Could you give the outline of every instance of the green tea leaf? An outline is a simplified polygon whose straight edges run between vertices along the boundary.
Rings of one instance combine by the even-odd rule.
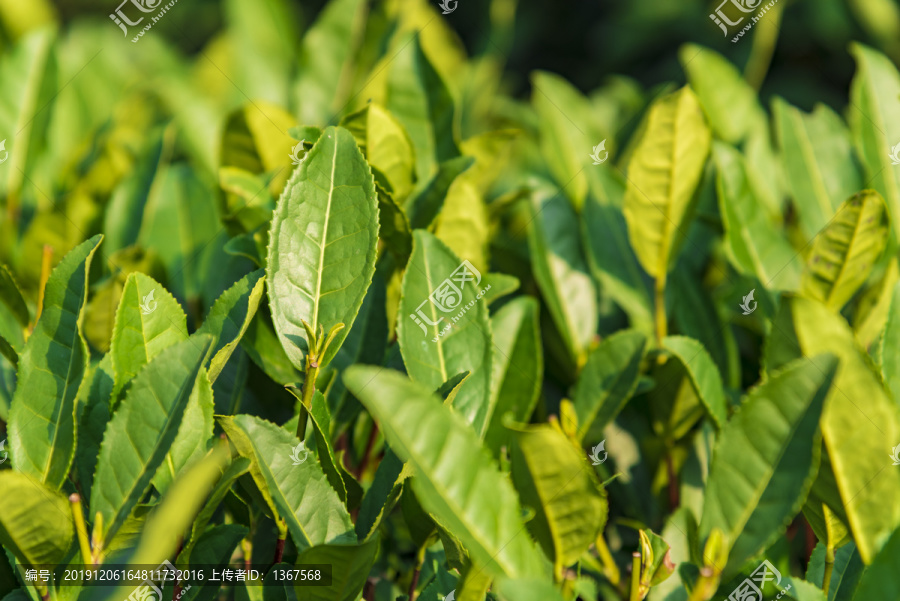
[[[212,437],[214,424],[213,420],[214,406],[212,385],[205,369],[201,368],[184,412],[184,416],[176,437],[172,443],[162,464],[154,476],[152,483],[159,493],[164,495],[176,477],[186,468],[204,456],[208,449],[208,444]]]
[[[698,186],[709,151],[711,135],[696,97],[690,88],[686,87],[660,99],[651,107],[645,131],[629,165],[624,205],[624,212],[631,243],[640,262],[648,274],[657,279],[664,279],[674,261],[679,242],[684,237],[693,206],[694,191]]]
[[[209,369],[209,382],[214,383],[237,347],[255,315],[264,291],[265,276],[263,270],[257,270],[247,275],[222,294],[214,304],[198,332],[202,334],[209,334],[214,337],[213,354]]]
[[[806,114],[777,97],[773,102],[774,119],[779,140],[780,158],[784,163],[787,180],[804,234],[808,240],[814,238],[830,220],[842,201],[860,190],[863,186],[861,175],[852,149],[849,131],[839,116],[825,105],[817,105],[812,113]]]
[[[284,519],[295,544],[300,551],[322,544],[355,540],[352,521],[338,495],[330,485],[318,462],[309,460],[296,464],[292,459],[292,452],[300,441],[293,435],[271,423],[250,415],[218,416],[219,423],[242,456],[251,460],[250,472],[265,500],[276,512],[276,516]]]
[[[752,189],[744,157],[735,149],[720,143],[714,143],[713,154],[717,171],[716,181],[719,205],[726,232],[726,248],[732,264],[744,274],[758,278],[765,286],[794,291],[798,286],[801,270],[801,263],[798,254],[770,220],[768,215]]]
[[[588,188],[587,177],[584,171],[591,168],[589,156],[592,148],[601,142],[602,135],[597,127],[593,126],[593,111],[589,101],[566,79],[556,74],[540,71],[531,74],[532,92],[531,102],[539,118],[541,153],[556,181],[576,209],[580,209],[584,204]]]
[[[735,144],[741,142],[757,124],[766,120],[765,114],[752,87],[747,83],[735,66],[719,53],[699,45],[685,44],[679,50],[679,58],[688,80],[707,116],[715,135],[729,144]]]
[[[316,21],[303,37],[299,58],[298,78],[294,87],[293,99],[299,108],[299,121],[305,124],[326,125],[333,121],[351,93],[349,86],[353,71],[353,58],[360,42],[365,28],[366,2],[359,0],[331,0],[319,15]]]
[[[583,360],[589,344],[597,331],[597,291],[589,272],[583,255],[579,238],[578,218],[568,200],[554,193],[550,187],[543,187],[532,195],[531,212],[532,218],[528,230],[528,241],[534,275],[556,327],[563,339],[572,362],[576,364]]]
[[[410,224],[413,229],[429,229],[441,211],[452,184],[474,164],[474,158],[466,156],[449,159],[439,164],[435,175],[417,188],[406,202],[405,207],[410,220]]]
[[[278,204],[273,218],[268,255],[267,277],[270,305],[278,338],[296,369],[305,369],[304,360],[308,347],[307,334],[300,320],[304,320],[317,332],[322,325],[326,332],[339,323],[345,324],[319,362],[320,367],[327,365],[337,352],[352,326],[374,273],[378,236],[377,200],[371,171],[348,130],[333,127],[326,130],[291,177]]]
[[[727,405],[721,377],[718,369],[701,343],[691,338],[680,336],[668,336],[663,341],[663,347],[672,353],[683,365],[688,375],[696,393],[712,418],[717,428],[722,428],[727,420]]]
[[[73,518],[70,503],[65,497],[26,474],[15,471],[0,471],[0,484],[4,493],[0,497],[0,542],[20,563],[57,565],[62,562],[68,552],[74,536]]]
[[[834,311],[839,311],[865,282],[885,247],[889,234],[884,202],[880,194],[870,189],[857,194],[843,203],[835,216],[814,240],[802,282],[801,293],[805,296],[822,302]]]
[[[53,111],[46,107],[53,102],[58,93],[58,66],[54,45],[57,37],[52,27],[44,27],[29,32],[6,52],[0,64],[0,79],[7,83],[0,98],[0,130],[16,137],[10,141],[8,162],[0,177],[0,192],[11,206],[17,206],[24,187],[35,170],[37,158],[46,145],[49,125]]]
[[[896,598],[900,593],[900,531],[895,531],[886,542],[880,552],[873,559],[862,576],[858,587],[852,597],[853,601],[864,601],[872,599],[887,599]]]
[[[564,598],[559,591],[550,581],[533,578],[525,578],[517,579],[501,578],[496,581],[496,590],[499,597],[502,601],[563,601]]]
[[[27,327],[30,321],[29,311],[21,292],[12,274],[5,265],[0,264],[0,302],[4,305],[11,315],[22,328]]]
[[[10,410],[8,431],[13,468],[31,476],[53,489],[59,489],[65,480],[74,456],[76,444],[75,399],[88,367],[89,351],[80,327],[81,317],[86,302],[90,262],[103,237],[98,235],[84,242],[68,253],[52,272],[46,285],[41,315],[19,358],[16,387]]]
[[[888,500],[900,495],[900,473],[885,469],[892,448],[900,441],[900,408],[887,396],[845,321],[818,302],[797,298],[785,306],[786,317],[793,326],[799,349],[806,357],[822,353],[831,353],[840,358],[841,364],[821,420],[821,430],[834,475],[833,483],[825,491],[815,491],[821,484],[817,481],[812,491],[838,498],[841,502],[835,507],[829,507],[839,515],[844,514],[864,563],[870,563],[889,535],[900,523],[900,508]],[[869,459],[883,455],[885,461]],[[780,331],[786,328],[779,324]]]
[[[306,586],[294,585],[297,597],[306,601],[356,601],[363,589],[375,560],[379,545],[378,537],[374,537],[368,541],[357,545],[318,545],[305,550],[298,554],[297,561],[298,566],[317,564],[327,564],[332,566],[332,582],[330,586]]]
[[[437,164],[460,155],[455,140],[453,125],[455,108],[454,101],[446,84],[434,67],[422,47],[419,33],[414,33],[408,41],[402,42],[399,50],[390,62],[387,80],[386,108],[403,124],[415,148],[416,169],[417,179],[425,181],[435,174]]]
[[[171,294],[156,281],[141,273],[132,273],[127,278],[117,311],[109,353],[115,373],[115,383],[113,405],[120,393],[143,367],[169,347],[188,338],[186,317],[180,305]]]
[[[511,461],[511,475],[523,504],[530,506],[536,510],[535,517],[527,523],[527,527],[547,555],[554,563],[556,573],[576,562],[595,540],[605,523],[608,511],[606,500],[602,494],[595,474],[579,451],[563,433],[548,424],[516,429]]]
[[[894,230],[893,238],[897,238],[900,216],[900,172],[892,165],[891,151],[900,141],[900,105],[896,102],[900,94],[900,74],[892,61],[879,52],[861,44],[853,43],[850,50],[857,62],[857,72],[852,82],[848,118],[855,148],[862,161],[865,185],[879,192],[884,199]]]
[[[764,384],[752,390],[739,411],[723,430],[712,460],[700,526],[701,537],[705,538],[716,528],[721,529],[730,548],[726,573],[732,573],[774,541],[798,512],[813,481],[819,461],[818,424],[824,402],[836,373],[838,362],[833,356],[817,356],[814,360],[800,359],[770,377]]]
[[[493,574],[519,575],[542,573],[540,554],[529,537],[522,522],[519,504],[510,482],[500,471],[465,420],[440,402],[428,389],[407,379],[398,373],[371,367],[354,366],[348,369],[344,378],[348,388],[372,414],[392,448],[400,458],[410,463],[416,474],[414,489],[425,510],[457,536],[473,558]]]
[[[579,425],[578,433],[579,439],[601,439],[603,430],[619,413],[636,389],[640,373],[640,366],[648,340],[642,333],[635,331],[622,331],[612,335],[591,352],[576,384],[573,396],[573,402]]]
[[[439,240],[425,231],[415,230],[414,235],[414,249],[403,280],[397,331],[401,352],[410,377],[430,390],[435,390],[451,377],[463,371],[471,373],[455,400],[454,407],[479,433],[486,427],[489,414],[491,366],[492,357],[491,331],[487,308],[480,289],[481,274],[468,263],[461,261]]]
[[[495,456],[499,455],[500,448],[509,444],[510,436],[502,421],[507,418],[520,423],[527,423],[539,399],[544,369],[543,350],[541,344],[538,303],[534,298],[518,297],[505,305],[490,319],[496,351],[493,355],[492,372],[492,389],[494,398],[491,413],[484,434],[484,444]]]
[[[625,190],[625,181],[618,171],[606,169],[598,169],[589,174],[591,190],[587,197],[581,216],[581,238],[590,270],[602,294],[607,295],[629,315],[631,327],[650,334],[653,330],[653,321],[649,289],[642,269],[629,242],[627,226],[622,209]]]
[[[410,193],[415,182],[415,153],[411,140],[400,122],[384,108],[376,103],[369,103],[362,109],[341,119],[341,126],[347,129],[354,137],[359,147],[372,167],[383,175],[389,184],[392,196],[402,203]]]
[[[128,393],[107,425],[100,451],[91,494],[92,512],[101,514],[103,521],[103,541],[109,542],[143,495],[177,435],[193,388],[203,361],[212,343],[211,337],[200,337],[175,344],[142,368],[134,379]]]

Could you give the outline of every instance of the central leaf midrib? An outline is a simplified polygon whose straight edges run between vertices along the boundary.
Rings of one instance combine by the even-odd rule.
[[[336,135],[335,137],[331,171],[329,181],[330,186],[328,192],[324,222],[323,223],[323,235],[320,247],[320,253],[317,272],[317,279],[313,312],[313,317],[311,325],[314,331],[318,326],[318,314],[320,305],[322,278],[324,270],[324,258],[327,245],[331,206],[332,204],[335,186],[336,161],[339,142]]]

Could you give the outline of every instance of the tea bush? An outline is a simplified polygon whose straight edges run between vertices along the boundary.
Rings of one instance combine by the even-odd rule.
[[[895,601],[900,598],[900,283],[900,76],[896,64],[899,11],[888,3],[852,3],[867,40],[848,47],[856,69],[845,97],[805,111],[781,97],[760,98],[785,8],[770,2],[741,35],[687,2],[710,44],[745,45],[746,73],[708,45],[681,44],[673,82],[646,86],[636,72],[611,78],[587,95],[560,74],[535,69],[526,85],[516,82],[516,2],[495,0],[482,21],[484,50],[471,56],[452,26],[471,7],[460,2],[331,0],[318,12],[281,0],[185,4],[135,0],[99,15],[36,0],[26,7],[1,4],[0,108],[0,386],[0,596],[4,601],[140,599],[274,601],[484,601],[704,601],[708,600]],[[639,70],[640,55],[629,46],[613,60]],[[637,19],[648,5],[637,2],[620,22]]]

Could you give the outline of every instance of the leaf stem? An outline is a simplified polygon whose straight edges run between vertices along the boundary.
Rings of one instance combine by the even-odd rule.
[[[603,536],[602,530],[597,536],[595,544],[598,554],[604,568],[606,577],[614,586],[618,587],[621,580],[621,574],[607,545]]]
[[[667,471],[669,501],[671,510],[674,511],[678,506],[680,502],[680,498],[677,479],[671,449],[667,449],[665,458]]]
[[[409,601],[415,601],[416,595],[416,588],[417,588],[420,575],[421,567],[424,561],[426,549],[425,544],[418,549],[416,560],[416,566],[411,581],[408,595]]]
[[[276,543],[273,561],[273,565],[276,565],[282,562],[286,538],[287,536],[286,528],[279,528],[279,535]],[[279,520],[282,525],[284,525],[284,521],[283,518]]]
[[[640,592],[641,559],[641,552],[633,552],[632,557],[632,565],[631,584],[629,597],[629,601],[641,601]]]
[[[378,424],[373,420],[372,422],[372,426],[365,450],[358,467],[356,473],[357,480],[361,480],[364,473],[369,464],[372,451],[378,432]]]
[[[834,548],[834,534],[832,528],[833,519],[831,510],[823,503],[823,512],[825,517],[826,533],[826,541],[825,560],[822,589],[826,598],[828,597],[830,582],[833,570],[835,557]]]
[[[710,597],[713,591],[709,590],[713,584],[714,574],[713,570],[709,566],[705,566],[700,569],[700,575],[697,580],[688,601],[707,601]]]
[[[666,273],[655,278],[655,318],[657,345],[661,348],[663,339],[667,334],[667,325],[665,301]]]
[[[94,565],[94,560],[87,531],[86,523],[84,519],[81,499],[79,493],[72,493],[69,498],[74,519],[83,563],[87,564]]]

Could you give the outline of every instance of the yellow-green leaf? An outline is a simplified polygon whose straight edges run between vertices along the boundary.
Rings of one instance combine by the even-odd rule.
[[[802,282],[801,293],[805,296],[822,302],[832,310],[839,311],[866,281],[876,261],[884,250],[888,236],[887,216],[883,199],[879,193],[871,190],[866,190],[843,202],[836,215],[814,241]]]
[[[699,182],[710,149],[711,135],[696,97],[690,88],[686,87],[660,99],[652,106],[642,138],[629,164],[624,209],[631,243],[642,266],[654,278],[664,278],[672,264],[678,244],[685,234],[695,190]]]

